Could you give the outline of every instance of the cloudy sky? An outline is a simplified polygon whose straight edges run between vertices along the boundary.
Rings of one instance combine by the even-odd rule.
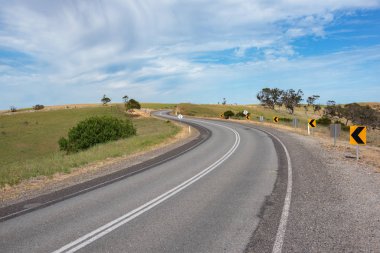
[[[8,109],[12,105],[18,108],[41,104],[45,105],[98,102],[105,93],[115,102],[120,102],[125,94],[144,102],[175,102],[216,103],[226,97],[228,103],[257,103],[256,93],[264,87],[303,89],[306,97],[315,94],[321,95],[320,103],[332,100],[342,103],[358,101],[380,101],[380,0],[332,0],[326,1],[304,0],[142,0],[11,0],[0,0],[0,109]]]

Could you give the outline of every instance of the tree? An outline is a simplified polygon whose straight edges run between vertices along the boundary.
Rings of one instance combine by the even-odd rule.
[[[380,127],[379,122],[380,113],[369,106],[368,105],[364,106],[360,106],[359,104],[355,103],[351,104],[345,105],[344,115],[343,115],[346,119],[346,126],[349,120],[354,124],[360,125],[364,125],[374,128],[372,129],[378,128]]]
[[[304,99],[302,99],[303,93],[301,89],[299,89],[296,93],[294,89],[290,89],[288,90],[283,92],[282,97],[282,102],[290,114],[293,114],[294,112],[295,107],[299,107],[300,106],[300,102]]]
[[[107,103],[111,102],[111,99],[109,98],[104,94],[103,99],[102,97],[101,102],[104,104],[102,105],[107,105]]]
[[[322,109],[321,105],[317,104],[313,106],[314,114],[316,112],[320,112],[321,108]]]
[[[324,114],[325,116],[330,118],[333,119],[341,119],[345,117],[346,113],[346,109],[339,105],[337,105],[335,101],[331,100],[330,99],[327,103],[327,106],[325,107]]]
[[[226,102],[226,98],[223,98],[223,100],[222,105],[226,105],[227,101]]]
[[[141,107],[140,103],[134,99],[130,99],[125,105],[127,110],[136,109],[140,109]]]
[[[271,90],[271,95],[274,106],[278,106],[281,107],[283,104],[282,99],[281,99],[284,92],[283,90],[276,88],[275,88]]]
[[[277,106],[281,107],[283,103],[282,98],[281,100],[284,91],[277,88],[272,88],[274,89],[268,88],[263,88],[256,96],[263,106],[266,106],[272,109],[275,109],[275,106]]]
[[[321,106],[319,104],[315,104],[315,101],[319,99],[321,97],[318,95],[313,95],[309,97],[308,96],[306,103],[307,101],[307,106],[312,106],[313,108],[314,113],[321,110]]]
[[[125,104],[126,103],[127,103],[129,98],[128,95],[124,95],[122,98]]]

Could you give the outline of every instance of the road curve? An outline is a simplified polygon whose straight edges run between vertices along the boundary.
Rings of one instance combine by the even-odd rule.
[[[277,174],[286,172],[278,167],[284,156],[278,154],[281,147],[267,134],[262,131],[238,124],[195,119],[183,119],[184,122],[192,122],[208,129],[212,134],[208,140],[178,157],[157,165],[153,168],[131,176],[25,214],[0,222],[1,252],[224,252],[243,252],[252,240],[251,236],[258,226],[262,212],[262,208],[278,181]],[[271,236],[276,234],[278,222],[272,228]],[[284,194],[279,193],[279,199],[283,198]],[[283,199],[279,202],[281,211]],[[274,242],[274,237],[267,240]],[[281,212],[276,217],[280,218]]]

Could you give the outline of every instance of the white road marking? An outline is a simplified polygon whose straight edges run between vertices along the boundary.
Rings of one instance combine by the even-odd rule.
[[[228,152],[226,153],[214,163],[191,178],[154,199],[118,218],[114,220],[71,242],[65,245],[52,253],[59,253],[66,252],[68,253],[75,252],[98,239],[111,232],[117,228],[125,224],[144,213],[168,199],[173,196],[177,193],[183,190],[199,180],[212,171],[229,158],[236,150],[240,143],[240,136],[237,131],[233,129],[226,126],[221,125],[203,121],[203,123],[214,125],[228,129],[235,134],[235,142]]]
[[[292,188],[292,168],[290,156],[288,151],[284,143],[276,136],[266,131],[262,130],[260,130],[270,135],[278,141],[282,146],[285,152],[287,158],[288,164],[288,176],[287,189],[283,208],[279,225],[277,232],[276,237],[272,251],[272,253],[281,253],[285,235],[289,212],[291,200]]]

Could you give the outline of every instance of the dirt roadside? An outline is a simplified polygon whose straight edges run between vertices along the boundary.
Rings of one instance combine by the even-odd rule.
[[[189,134],[189,127],[173,122],[177,125],[181,127],[181,131],[177,135],[158,145],[152,147],[148,150],[131,155],[115,158],[109,158],[103,161],[89,164],[85,166],[77,168],[74,168],[70,174],[66,174],[58,173],[51,178],[43,176],[26,180],[17,185],[10,187],[10,186],[0,189],[0,207],[4,207],[45,194],[49,193],[77,184],[99,177],[109,174],[122,169],[127,168],[151,159],[168,152],[191,141],[196,138],[199,134],[197,130],[191,127],[191,131]]]

